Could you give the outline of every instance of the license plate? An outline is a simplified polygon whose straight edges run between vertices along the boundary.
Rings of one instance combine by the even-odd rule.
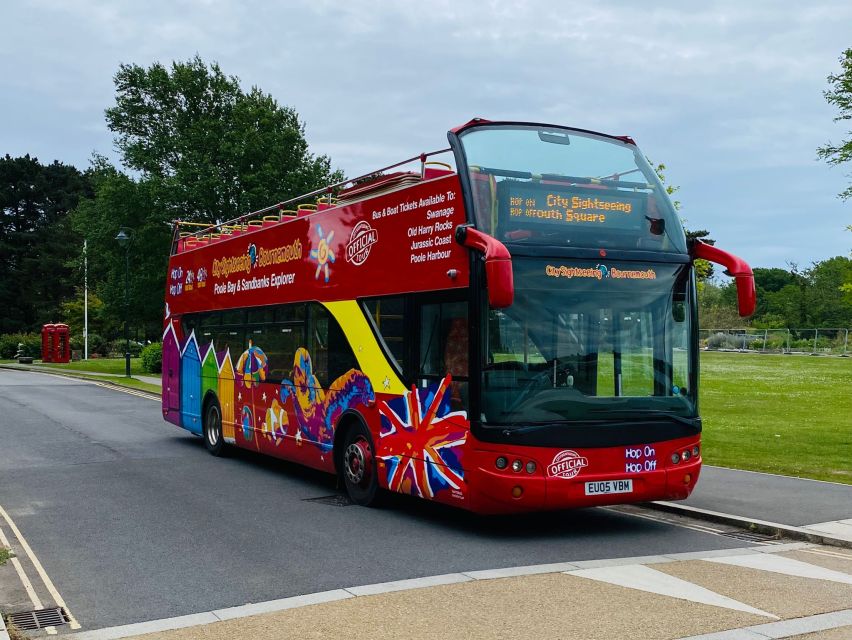
[[[590,496],[608,494],[613,494],[632,493],[633,489],[633,483],[632,479],[623,479],[619,480],[613,480],[589,482],[585,482],[585,495]]]

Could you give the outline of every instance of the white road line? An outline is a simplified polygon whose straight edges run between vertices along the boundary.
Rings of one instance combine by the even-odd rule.
[[[30,580],[17,557],[12,557],[10,560],[18,575],[19,579],[35,610],[43,609],[44,607]],[[8,539],[0,527],[0,543],[6,547],[11,549],[11,546]],[[54,626],[45,627],[45,631],[50,635],[56,634],[56,630]]]
[[[65,611],[69,620],[69,625],[71,629],[79,629],[81,626],[73,615],[62,597],[47,574],[34,552],[15,524],[5,510],[0,505],[0,515],[6,522],[39,575],[45,587],[50,594],[57,606],[62,607]]]
[[[148,395],[139,392],[135,390],[121,387],[116,384],[112,384],[99,381],[91,381],[94,385],[117,391],[156,402],[161,402],[160,398],[152,398]]]
[[[109,383],[98,380],[88,379],[84,377],[65,374],[58,372],[46,371],[30,369],[21,369],[14,368],[6,370],[21,371],[49,376],[61,377],[65,379],[70,379],[120,392],[157,402],[161,402],[160,398],[153,398],[134,389],[130,388],[123,388],[116,383]]]
[[[23,586],[35,609],[42,609],[43,605],[33,587],[31,582],[17,557],[12,557],[10,560],[16,571]],[[11,544],[0,527],[0,544],[11,549]]]
[[[10,637],[7,631],[5,624],[4,619],[2,615],[0,615],[0,640],[10,640]]]

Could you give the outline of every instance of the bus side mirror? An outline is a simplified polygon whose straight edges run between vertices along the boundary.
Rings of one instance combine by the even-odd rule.
[[[693,259],[704,259],[726,267],[726,274],[734,277],[737,289],[738,309],[740,317],[748,317],[754,313],[756,306],[756,292],[753,272],[749,265],[742,259],[734,255],[698,240],[694,240],[690,246],[690,254]]]
[[[511,256],[507,248],[496,239],[475,229],[469,224],[458,225],[455,231],[456,239],[461,245],[480,252],[484,254],[489,303],[490,308],[504,308],[512,305],[514,295],[513,274]]]

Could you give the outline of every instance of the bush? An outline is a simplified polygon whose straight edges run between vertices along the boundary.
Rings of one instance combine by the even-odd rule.
[[[707,349],[726,349],[730,350],[753,349],[761,349],[763,339],[762,335],[737,333],[739,334],[731,334],[718,332],[706,338],[705,345]]]
[[[88,348],[90,356],[96,354],[101,357],[107,357],[109,350],[109,344],[100,334],[90,333],[88,337]]]
[[[127,348],[127,343],[124,338],[114,340],[110,343],[109,348],[110,353],[118,356],[123,357]],[[131,339],[129,343],[129,350],[132,358],[139,357],[144,345]]]
[[[36,358],[40,358],[41,354],[41,335],[33,333],[16,333],[0,335],[0,359],[13,359],[18,350],[18,343],[24,343],[24,355]]]
[[[82,354],[84,350],[85,346],[85,341],[83,335],[79,334],[71,337],[70,342],[70,349],[73,351],[78,351]]]
[[[153,343],[144,347],[141,351],[141,364],[144,371],[151,373],[161,373],[162,369],[162,343]]]

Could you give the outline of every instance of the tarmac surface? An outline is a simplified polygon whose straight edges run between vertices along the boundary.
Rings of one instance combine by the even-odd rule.
[[[167,638],[240,637],[232,624],[255,633],[243,637],[425,637],[428,628],[458,630],[457,637],[601,637],[674,638],[767,622],[747,613],[682,600],[672,604],[661,595],[563,573],[564,565],[604,560],[639,565],[667,556],[666,573],[697,580],[721,592],[740,583],[747,586],[730,597],[783,618],[810,616],[852,607],[852,592],[842,603],[832,599],[838,584],[817,588],[817,578],[806,578],[786,597],[805,608],[783,610],[778,603],[754,600],[755,587],[739,575],[759,570],[740,567],[707,568],[702,560],[671,561],[672,553],[734,553],[771,546],[732,538],[716,527],[664,520],[650,513],[596,509],[499,519],[479,518],[424,502],[397,498],[380,510],[341,505],[333,477],[242,452],[224,460],[208,456],[201,441],[161,420],[158,402],[68,378],[0,369],[0,505],[30,544],[83,631],[185,616],[318,593],[347,593],[346,599],[174,632]],[[698,490],[688,503],[705,508],[800,525],[852,517],[852,487],[755,474],[705,467]],[[483,571],[548,564],[536,574],[504,578],[499,570],[487,582],[471,579],[386,594],[359,591],[358,586],[444,575],[474,575]],[[799,549],[813,563],[850,561]],[[0,567],[0,606],[3,610],[4,585],[13,570]],[[24,571],[35,575],[34,564],[19,552]],[[36,584],[46,607],[57,600]],[[659,611],[665,623],[650,621],[650,611]],[[722,490],[732,507],[713,497]],[[778,591],[777,577],[763,592]],[[1,516],[0,531],[13,538]],[[633,627],[623,620],[625,611],[634,617]],[[764,512],[749,512],[749,501]]]
[[[841,484],[729,469],[704,465],[694,493],[683,503],[689,506],[796,526],[846,519],[852,517],[852,485]]]

